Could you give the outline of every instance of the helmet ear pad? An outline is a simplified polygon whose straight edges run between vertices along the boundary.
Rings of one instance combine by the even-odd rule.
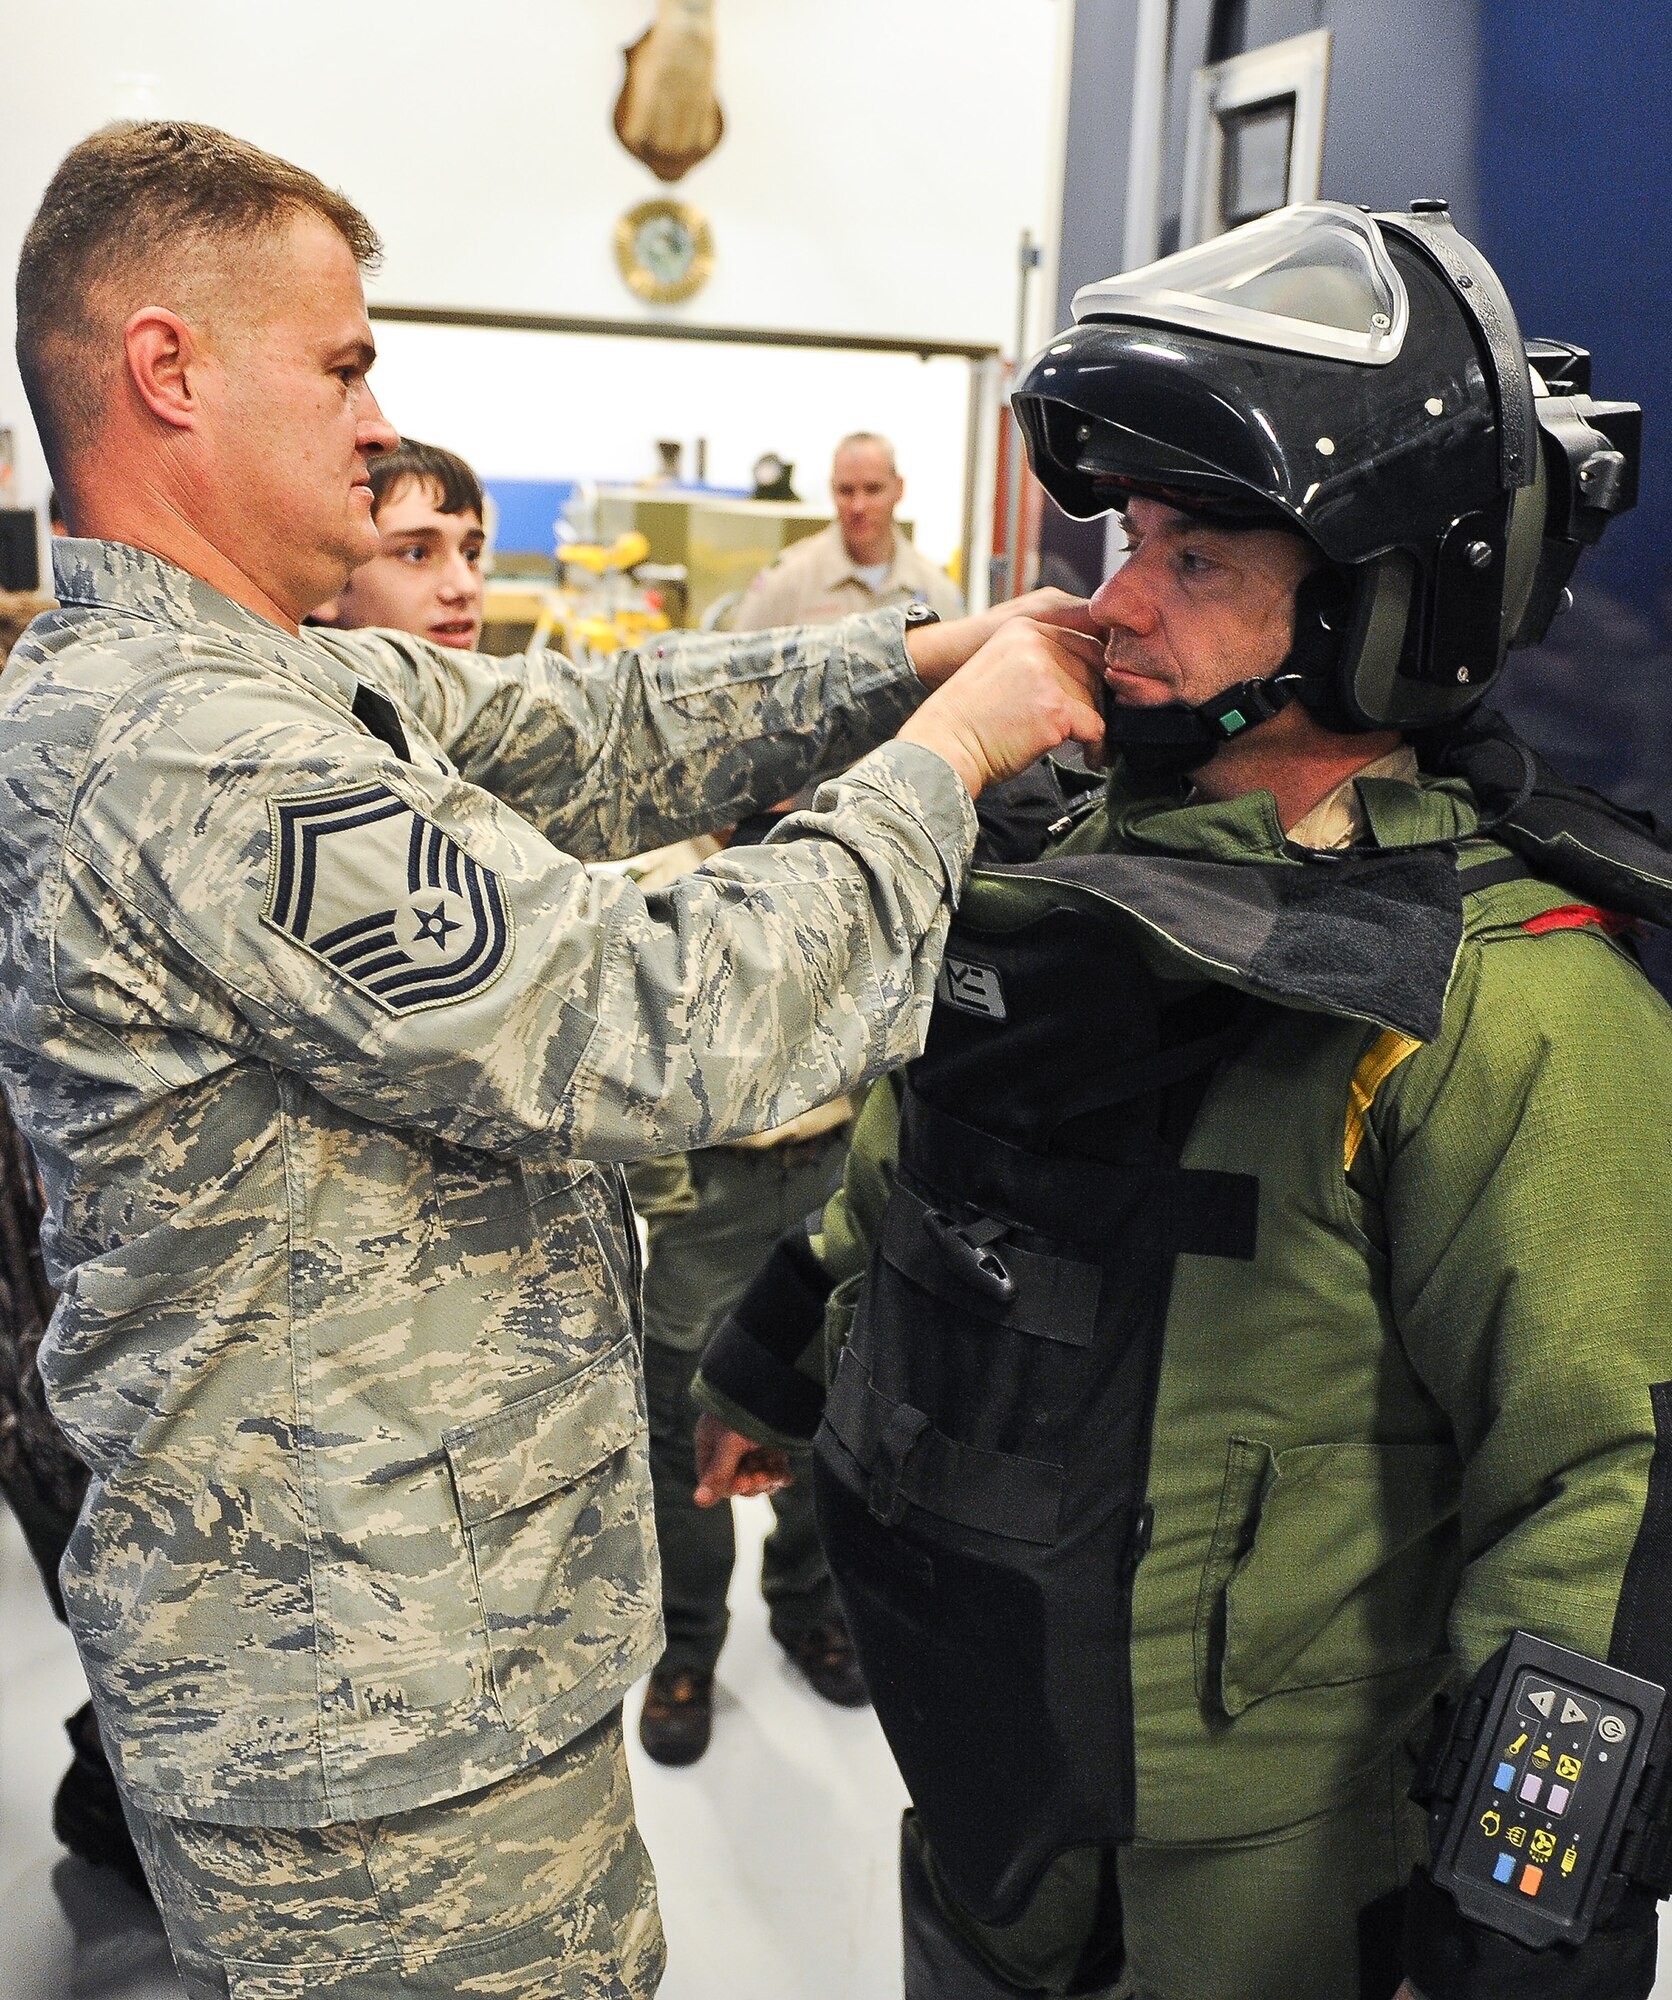
[[[1295,664],[1303,675],[1299,697],[1324,726],[1343,734],[1403,727],[1397,690],[1400,667],[1418,636],[1411,627],[1421,608],[1416,562],[1403,551],[1391,551],[1350,567],[1330,566],[1305,578],[1296,593]]]
[[[1280,673],[1297,678],[1296,697],[1324,728],[1344,735],[1404,727],[1400,688],[1415,689],[1421,702],[1431,699],[1433,689],[1406,680],[1398,671],[1410,658],[1419,634],[1413,629],[1421,615],[1417,567],[1409,555],[1395,550],[1354,566],[1323,564],[1303,578],[1295,592],[1294,634],[1290,653]]]
[[[1334,587],[1315,585],[1316,571],[1297,589],[1295,649],[1289,667],[1300,674],[1299,698],[1325,727],[1343,733],[1391,730],[1407,733],[1448,721],[1477,704],[1485,690],[1483,682],[1454,685],[1417,675],[1431,598],[1413,555],[1394,549],[1350,567],[1334,568]]]

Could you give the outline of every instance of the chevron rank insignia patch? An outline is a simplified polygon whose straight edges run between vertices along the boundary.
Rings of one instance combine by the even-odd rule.
[[[266,923],[298,942],[388,1011],[403,1014],[464,999],[489,985],[509,960],[511,915],[496,875],[473,860],[449,835],[378,783],[343,791],[277,800],[269,805],[274,839]]]

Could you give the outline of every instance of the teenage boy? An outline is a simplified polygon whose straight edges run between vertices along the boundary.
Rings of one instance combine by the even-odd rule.
[[[353,572],[341,592],[314,610],[310,623],[344,630],[377,627],[406,631],[445,647],[474,652],[482,631],[484,592],[482,564],[486,540],[484,497],[475,471],[452,451],[404,437],[395,449],[372,458],[369,467],[373,519],[381,540],[378,554]]]

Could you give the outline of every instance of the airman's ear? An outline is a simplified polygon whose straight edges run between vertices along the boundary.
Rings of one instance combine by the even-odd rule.
[[[174,428],[194,429],[203,408],[193,375],[203,359],[200,344],[189,323],[165,307],[144,306],[131,315],[122,331],[127,372],[142,402],[156,419]]]
[[[342,619],[339,600],[331,599],[319,605],[302,620],[308,625],[341,629]]]

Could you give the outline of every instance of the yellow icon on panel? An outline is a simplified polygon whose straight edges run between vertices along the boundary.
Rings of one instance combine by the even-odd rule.
[[[1556,1770],[1559,1777],[1570,1784],[1580,1776],[1582,1768],[1580,1761],[1570,1755],[1564,1754],[1557,1759]]]
[[[1561,1871],[1564,1876],[1571,1875],[1577,1862],[1578,1852],[1576,1845],[1570,1845],[1563,1853],[1560,1864]]]
[[[1538,1829],[1533,1832],[1530,1848],[1531,1855],[1535,1860],[1544,1861],[1554,1852],[1556,1843],[1553,1835],[1547,1829]]]
[[[1509,1828],[1505,1836],[1508,1843],[1518,1849],[1525,1843],[1527,1835],[1527,1827],[1518,1824]]]
[[[1526,1745],[1528,1740],[1528,1733],[1523,1729],[1507,1747],[1503,1753],[1506,1758],[1513,1758],[1519,1755]]]
[[[1542,1769],[1551,1762],[1551,1753],[1547,1745],[1541,1743],[1533,1754],[1532,1763]]]
[[[1496,1837],[1500,1829],[1501,1823],[1500,1815],[1495,1808],[1488,1808],[1480,1820],[1481,1831],[1489,1839]]]

